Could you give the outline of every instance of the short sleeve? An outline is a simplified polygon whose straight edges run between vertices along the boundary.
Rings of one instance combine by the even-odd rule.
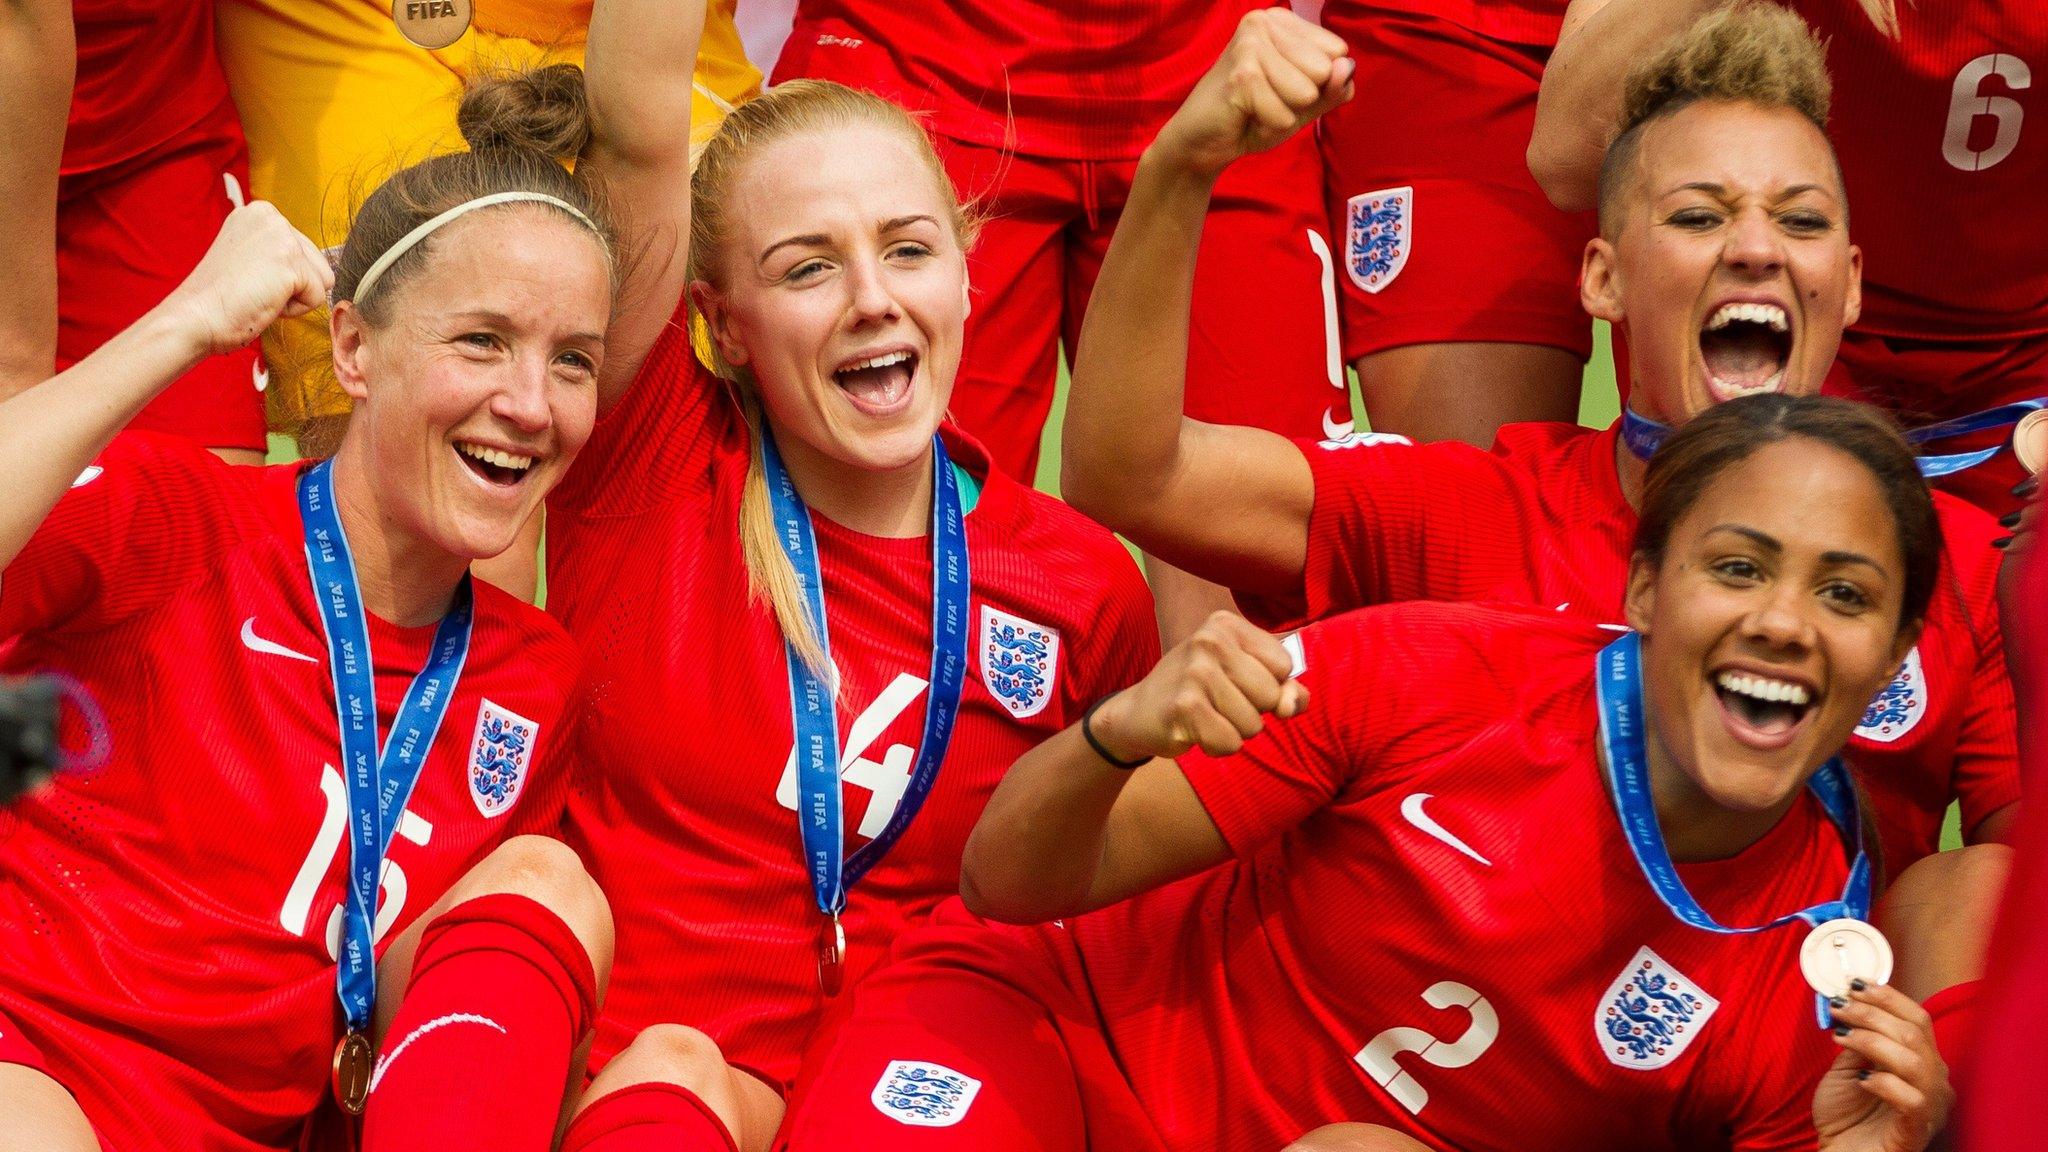
[[[1069,663],[1074,674],[1063,679],[1064,717],[1075,720],[1093,703],[1138,681],[1156,665],[1161,655],[1156,616],[1150,591],[1127,551],[1112,541],[1105,541],[1105,588],[1093,622],[1076,637],[1075,652]]]
[[[1313,476],[1314,491],[1302,585],[1285,596],[1237,595],[1237,606],[1253,621],[1272,630],[1289,629],[1348,610],[1383,603],[1417,599],[1460,600],[1483,596],[1482,553],[1466,548],[1476,531],[1499,539],[1513,536],[1510,519],[1521,516],[1509,467],[1498,457],[1460,443],[1415,444],[1401,436],[1366,434],[1335,441],[1298,441]]]
[[[1308,710],[1290,719],[1267,718],[1265,727],[1232,755],[1218,757],[1196,750],[1179,757],[1179,767],[1235,855],[1243,857],[1334,801],[1371,757],[1370,712],[1392,686],[1382,684],[1380,663],[1367,639],[1372,615],[1352,612],[1311,626],[1283,641],[1301,669],[1296,677],[1311,693]]]
[[[210,568],[232,530],[226,490],[231,467],[200,447],[178,438],[126,432],[116,438],[75,481],[0,577],[0,637],[42,632],[83,631],[114,625],[155,605]]]
[[[724,443],[740,438],[744,429],[730,386],[703,365],[693,344],[687,307],[679,307],[643,362],[634,382],[611,410],[603,414],[569,472],[549,497],[551,508],[592,515],[629,514],[659,505],[711,484],[710,460]]]

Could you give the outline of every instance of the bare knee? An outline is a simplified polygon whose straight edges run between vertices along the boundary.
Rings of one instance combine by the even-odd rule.
[[[610,969],[614,943],[613,919],[606,898],[573,849],[553,838],[526,834],[507,840],[457,882],[443,902],[447,907],[488,894],[508,893],[528,897],[558,916],[583,943],[601,980]]]
[[[1915,999],[1923,999],[1944,988],[1981,977],[1986,952],[2013,857],[2009,846],[1988,842],[1930,855],[1908,867],[1886,893],[1877,910],[1877,923],[1896,946],[1899,961],[1892,984]]]
[[[1281,1152],[1430,1152],[1427,1146],[1401,1133],[1382,1126],[1348,1122],[1328,1125],[1306,1132]]]
[[[579,1111],[604,1096],[639,1084],[660,1083],[676,1085],[688,1090],[723,1123],[743,1152],[765,1147],[781,1119],[782,1098],[766,1084],[729,1065],[716,1041],[701,1031],[681,1024],[663,1023],[646,1028],[597,1075],[585,1093]]]
[[[48,1076],[23,1065],[0,1063],[0,1147],[48,1149],[52,1152],[99,1152],[99,1143],[89,1122],[68,1091]]]

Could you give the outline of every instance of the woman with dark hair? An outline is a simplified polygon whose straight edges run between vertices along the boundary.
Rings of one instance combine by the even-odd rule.
[[[77,366],[0,404],[0,672],[59,672],[104,707],[107,759],[0,814],[0,1146],[58,1149],[290,1149],[323,1096],[366,1116],[365,1148],[548,1148],[610,963],[613,926],[603,897],[555,832],[576,744],[574,647],[545,615],[467,576],[471,562],[504,551],[588,438],[614,334],[634,332],[636,276],[661,273],[659,260],[627,261],[594,180],[601,174],[628,221],[643,220],[644,143],[673,129],[663,99],[686,101],[700,8],[600,0],[588,90],[573,68],[478,87],[458,115],[471,148],[398,171],[364,202],[334,270],[266,203],[237,210],[193,275],[142,320]],[[302,315],[328,302],[335,374],[356,407],[332,459],[264,469],[231,467],[183,441],[119,430],[131,414],[203,356],[243,346],[280,314]],[[491,1107],[464,1107],[479,1067],[490,1067]]]
[[[951,908],[854,993],[838,1035],[814,1052],[788,1129],[791,1149],[1275,1149],[1327,1124],[1304,1148],[1921,1148],[1945,1119],[1951,1095],[1925,1012],[1890,986],[1884,941],[1864,922],[1874,884],[1857,791],[1836,758],[1868,699],[1913,641],[1938,577],[1937,520],[1906,443],[1880,415],[1841,401],[1765,396],[1733,401],[1688,423],[1651,463],[1622,632],[1530,609],[1413,603],[1349,612],[1279,641],[1221,613],[1142,681],[1018,761],[976,829],[963,871],[967,909],[1038,928],[1008,928]]]

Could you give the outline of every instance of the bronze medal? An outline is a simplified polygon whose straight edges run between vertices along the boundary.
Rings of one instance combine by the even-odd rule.
[[[824,996],[828,998],[836,997],[842,989],[846,946],[843,929],[837,915],[826,920],[821,926],[818,944],[818,966],[820,985]]]
[[[392,18],[397,28],[408,41],[423,49],[434,50],[450,46],[462,37],[470,27],[473,11],[473,0],[392,0]]]
[[[2015,426],[2012,443],[2015,456],[2029,474],[2038,475],[2048,460],[2048,409],[2036,409],[2025,416]]]
[[[362,1115],[367,1101],[374,1065],[374,1050],[369,1037],[361,1031],[348,1031],[337,1045],[333,1061],[332,1086],[335,1098],[340,1107],[351,1116]]]

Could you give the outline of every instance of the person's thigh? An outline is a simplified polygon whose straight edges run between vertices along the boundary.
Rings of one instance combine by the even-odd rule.
[[[1591,213],[1567,214],[1552,207],[1527,171],[1525,156],[1544,56],[1541,50],[1499,42],[1431,17],[1359,10],[1331,24],[1346,39],[1359,66],[1356,98],[1324,119],[1322,135],[1329,225],[1339,264],[1344,359],[1357,365],[1366,406],[1375,428],[1431,439],[1452,437],[1488,443],[1497,424],[1518,420],[1575,418],[1581,366],[1591,351],[1591,322],[1580,307],[1575,284],[1582,251],[1597,229]],[[1383,353],[1428,344],[1462,346],[1449,355]]]
[[[1062,257],[1066,227],[1081,211],[1077,164],[1010,153],[939,137],[935,143],[960,196],[981,220],[980,232],[968,257],[970,304],[962,360],[948,407],[953,420],[985,444],[998,468],[1028,485],[1033,481],[1042,431],[1050,410],[1057,380],[1064,271]]]
[[[206,118],[160,148],[109,170],[66,177],[60,185],[58,224],[59,370],[77,362],[160,303],[196,266],[231,210],[244,201],[249,178],[246,150],[233,105],[225,101]],[[150,402],[129,427],[185,437],[208,448],[260,452],[265,446],[261,389],[266,381],[254,345],[203,360]]]
[[[23,1036],[19,1027],[5,1015],[0,1013],[0,1149],[47,1149],[51,1152],[96,1152],[100,1145],[89,1122],[71,1094],[51,1074],[38,1048]]]

